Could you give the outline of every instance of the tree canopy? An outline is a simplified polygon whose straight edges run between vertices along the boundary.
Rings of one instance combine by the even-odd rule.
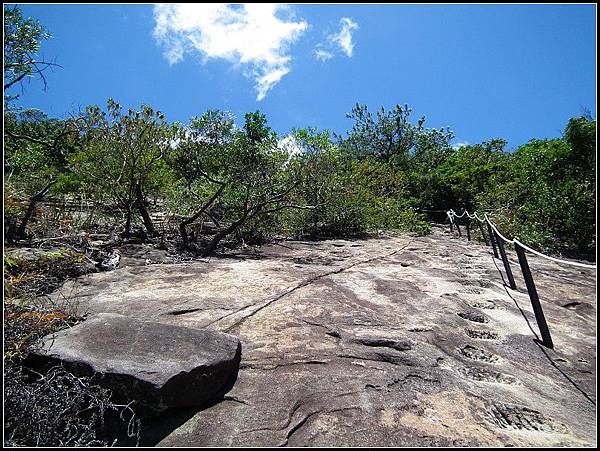
[[[51,35],[38,21],[32,18],[24,18],[20,9],[15,6],[4,9],[4,92],[5,105],[10,101],[19,98],[18,94],[9,95],[6,91],[18,85],[22,85],[23,81],[29,78],[38,78],[46,85],[44,71],[57,64],[38,58],[38,54],[40,50],[42,41],[49,39]]]
[[[533,140],[511,151],[501,137],[465,146],[452,147],[453,130],[427,127],[425,116],[414,119],[407,103],[372,111],[358,102],[346,116],[354,122],[345,136],[314,128],[294,129],[286,136],[277,136],[262,111],[246,112],[239,125],[233,114],[215,109],[201,112],[186,124],[172,122],[149,105],[127,110],[110,98],[105,109],[89,105],[82,114],[65,119],[49,118],[39,110],[5,111],[5,213],[12,228],[8,236],[23,238],[31,234],[37,205],[47,194],[78,199],[87,196],[110,211],[126,236],[141,224],[149,237],[158,234],[152,214],[167,214],[177,225],[177,234],[184,248],[213,253],[224,243],[262,241],[275,236],[353,236],[391,229],[428,233],[430,229],[423,213],[429,210],[478,210],[490,214],[509,233],[543,250],[590,255],[595,246],[595,204],[596,122],[588,115],[569,119],[560,138]],[[5,9],[5,103],[19,97],[6,92],[30,78],[40,78],[45,84],[44,71],[53,64],[37,58],[42,42],[51,36],[35,19],[24,18],[18,7]]]

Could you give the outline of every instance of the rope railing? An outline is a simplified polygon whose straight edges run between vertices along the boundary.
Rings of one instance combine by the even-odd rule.
[[[596,265],[585,264],[583,263],[559,259],[542,253],[520,242],[517,237],[510,239],[501,234],[497,227],[489,218],[486,213],[483,220],[475,212],[472,216],[466,209],[460,216],[453,209],[447,210],[447,216],[449,220],[451,233],[455,226],[460,237],[462,235],[459,224],[455,219],[460,219],[467,215],[466,227],[467,237],[470,242],[470,220],[473,219],[477,220],[482,235],[487,245],[491,245],[493,249],[494,257],[502,259],[509,283],[510,289],[516,289],[516,285],[513,276],[511,267],[505,251],[504,244],[510,244],[514,246],[523,275],[524,279],[544,345],[549,348],[553,348],[553,344],[550,333],[542,308],[537,291],[526,256],[526,251],[551,261],[561,264],[596,270]],[[488,232],[487,237],[484,231],[483,224],[486,224]]]
[[[560,259],[550,256],[544,254],[536,250],[535,250],[519,241],[516,237],[513,243],[517,244],[526,250],[532,253],[549,260],[558,263],[570,265],[584,268],[593,269],[597,269],[596,265],[585,264],[578,262],[564,260]]]
[[[517,243],[526,250],[548,260],[563,264],[592,269],[597,269],[597,265],[585,264],[578,262],[560,259],[544,254],[530,247],[519,241],[517,237],[511,240],[502,235],[495,224],[490,220],[487,214],[483,214],[485,219],[478,218],[477,213],[470,215],[467,210],[461,215],[456,214],[451,208],[448,212],[448,218],[462,218],[466,214],[471,219],[476,219],[482,223],[488,223],[490,226],[505,243],[511,244],[515,244]]]
[[[514,244],[514,240],[510,240],[502,235],[496,226],[496,225],[491,222],[488,217],[487,214],[484,214],[485,220],[490,226],[500,239],[501,238],[505,243],[510,244]]]

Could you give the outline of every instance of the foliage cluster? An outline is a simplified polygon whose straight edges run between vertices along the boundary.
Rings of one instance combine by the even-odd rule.
[[[358,236],[382,230],[406,230],[423,234],[429,231],[418,211],[450,209],[488,212],[509,233],[544,251],[590,256],[595,246],[595,120],[583,117],[570,119],[562,138],[531,141],[512,152],[506,151],[506,141],[500,139],[452,148],[450,131],[424,129],[422,117],[417,126],[409,127],[406,122],[410,110],[402,106],[388,113],[382,108],[374,119],[363,105],[354,108],[357,122],[347,136],[332,136],[327,130],[295,129],[285,140],[276,135],[261,112],[247,113],[240,128],[231,114],[213,109],[191,120],[189,124],[168,123],[162,114],[148,106],[126,112],[115,102],[109,99],[107,112],[91,106],[77,121],[32,129],[30,116],[15,118],[15,136],[28,126],[30,137],[56,143],[57,149],[26,140],[8,139],[5,169],[7,173],[5,214],[13,230],[31,233],[30,222],[35,219],[34,196],[48,180],[54,180],[47,192],[76,199],[84,196],[121,215],[123,232],[130,235],[134,224],[143,225],[148,236],[158,235],[152,213],[162,211],[175,217],[183,246],[211,254],[225,241],[261,242],[275,236]],[[39,116],[36,121],[53,121]],[[405,133],[412,137],[399,139]]]
[[[5,91],[21,83],[26,79],[37,75],[43,79],[43,70],[52,64],[36,59],[36,54],[40,51],[41,41],[49,39],[51,34],[36,20],[31,18],[25,19],[17,6],[4,9],[4,87]],[[5,94],[5,106],[13,100],[17,99],[19,95]]]
[[[595,170],[596,122],[588,115],[570,120],[561,139],[533,140],[510,153],[503,138],[454,148],[451,144],[454,134],[449,128],[427,129],[424,116],[411,121],[412,110],[407,104],[371,112],[366,105],[356,104],[347,116],[354,124],[344,137],[311,128],[294,130],[286,138],[276,135],[261,112],[246,113],[241,127],[230,113],[209,109],[186,124],[168,122],[162,113],[147,105],[125,111],[116,101],[108,100],[106,110],[94,105],[68,119],[54,119],[37,110],[8,109],[5,115],[5,232],[8,239],[22,239],[35,233],[30,226],[36,217],[38,204],[48,195],[91,200],[122,218],[122,233],[130,235],[134,226],[143,225],[148,236],[159,234],[152,213],[167,213],[177,224],[179,237],[185,247],[213,254],[224,241],[263,241],[275,235],[351,236],[371,233],[385,228],[427,233],[429,229],[418,212],[428,210],[467,209],[487,212],[510,233],[545,251],[591,255],[595,246]],[[6,92],[29,77],[43,79],[43,69],[51,66],[35,57],[49,34],[36,20],[24,18],[17,6],[5,11],[5,103],[10,96]]]
[[[32,298],[46,294],[54,290],[68,278],[74,278],[95,270],[83,253],[70,249],[59,248],[51,250],[36,250],[4,249],[4,296],[9,299]]]
[[[595,154],[596,138],[595,134],[596,122],[590,118],[580,117],[569,120],[562,139],[532,140],[512,152],[504,152],[504,142],[500,141],[462,147],[440,167],[441,197],[446,196],[446,202],[458,211],[465,208],[487,212],[507,236],[517,236],[522,241],[544,252],[582,258],[595,258],[596,232],[595,214],[596,196]]]

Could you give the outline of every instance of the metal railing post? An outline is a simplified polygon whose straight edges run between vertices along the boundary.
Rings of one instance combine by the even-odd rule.
[[[542,308],[534,282],[532,276],[525,253],[525,250],[515,241],[515,250],[517,254],[521,268],[525,281],[530,299],[534,312],[537,324],[541,334],[543,343],[548,348],[553,349],[553,344],[550,333]]]
[[[497,260],[499,257],[498,252],[496,246],[495,240],[495,236],[492,230],[492,228],[490,224],[488,223],[487,225],[489,238],[493,249],[494,256]]]
[[[470,220],[468,217],[466,220],[466,228],[467,240],[469,241],[471,240],[470,231]]]
[[[488,245],[489,247],[489,242],[487,237],[484,231],[483,227],[480,221],[478,220],[477,222],[481,233],[487,247]]]
[[[504,247],[502,240],[496,233],[494,233],[497,245],[501,255],[509,283],[509,287],[514,290],[516,286],[512,272]]]

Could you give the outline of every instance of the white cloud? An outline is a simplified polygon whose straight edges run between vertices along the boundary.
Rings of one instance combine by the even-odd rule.
[[[340,20],[340,29],[338,32],[327,35],[325,42],[317,44],[314,53],[315,58],[321,61],[326,61],[330,59],[334,56],[334,52],[342,52],[348,57],[352,57],[354,48],[352,31],[359,28],[358,24],[353,21],[350,18],[344,17]]]
[[[462,147],[469,145],[470,143],[466,141],[462,142],[458,142],[452,145],[452,148],[455,150],[457,150],[461,148]]]
[[[288,156],[286,160],[283,164],[283,166],[287,166],[292,158],[296,155],[301,154],[302,150],[298,143],[293,135],[289,134],[284,137],[279,139],[277,145],[277,149],[285,152]]]
[[[278,149],[284,151],[290,155],[290,157],[303,152],[294,136],[289,134],[279,140],[277,145]]]
[[[354,45],[352,41],[352,30],[358,29],[358,24],[354,22],[349,18],[344,17],[340,20],[341,28],[339,32],[328,37],[331,42],[338,45],[342,50],[348,57],[352,57],[353,53]]]
[[[332,53],[325,50],[324,50],[318,46],[317,47],[314,51],[315,58],[321,61],[326,61],[332,58],[333,54]]]
[[[289,11],[287,6],[279,4],[246,4],[240,5],[218,4],[160,4],[154,6],[155,29],[154,35],[159,44],[163,46],[165,56],[171,65],[183,60],[185,53],[199,53],[205,62],[210,59],[223,59],[233,64],[246,66],[245,75],[254,79],[257,92],[257,100],[262,100],[268,91],[274,87],[290,70],[291,58],[288,53],[289,46],[301,36],[309,25],[304,21],[285,20],[277,17],[277,13]]]

